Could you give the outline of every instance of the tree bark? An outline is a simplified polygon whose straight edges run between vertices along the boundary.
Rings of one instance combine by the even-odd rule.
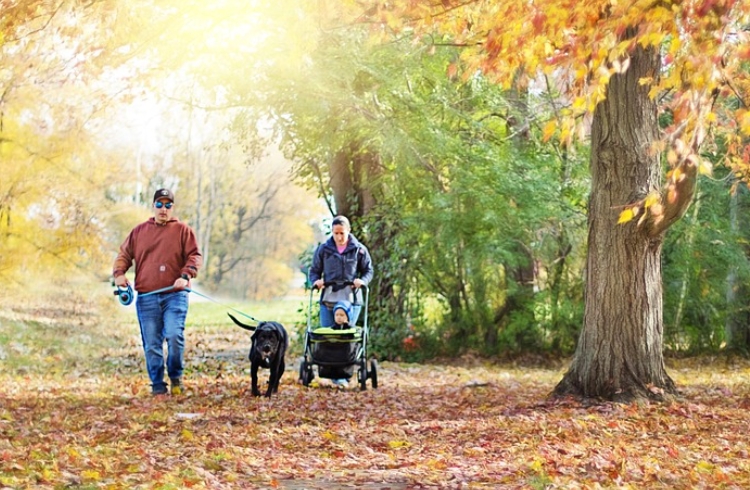
[[[333,196],[336,213],[348,217],[352,222],[367,215],[376,207],[377,199],[374,189],[374,184],[379,174],[379,160],[378,155],[369,151],[356,142],[352,142],[337,153],[330,164],[330,186]]]
[[[663,337],[661,259],[663,233],[654,233],[651,227],[639,227],[635,221],[618,225],[618,217],[624,206],[642,199],[651,191],[659,189],[661,180],[659,157],[651,149],[658,134],[657,105],[649,96],[649,84],[640,85],[642,78],[659,76],[660,55],[655,49],[643,49],[639,44],[631,54],[630,67],[625,73],[615,75],[610,79],[607,98],[598,105],[594,113],[592,127],[592,149],[590,163],[592,187],[588,210],[588,240],[584,323],[572,365],[555,389],[553,395],[628,401],[638,398],[662,399],[676,392],[675,384],[666,372],[663,360]]]
[[[344,215],[351,221],[355,221],[358,216],[354,216],[357,206],[354,198],[354,182],[351,167],[351,162],[353,158],[353,152],[357,151],[353,144],[348,147],[343,148],[336,153],[329,166],[330,170],[330,186],[333,196],[335,211],[337,215]]]

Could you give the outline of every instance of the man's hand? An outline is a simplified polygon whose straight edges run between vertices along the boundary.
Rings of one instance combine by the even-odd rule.
[[[174,289],[178,291],[183,290],[188,287],[189,283],[189,280],[182,277],[179,277],[175,282],[173,286]]]
[[[325,283],[326,282],[322,279],[317,279],[313,284],[313,288],[316,289],[321,289],[324,287]]]
[[[129,284],[129,282],[125,274],[122,274],[114,278],[114,284],[119,287],[122,288],[126,288]]]
[[[357,278],[356,277],[353,281],[353,286],[355,289],[360,287],[364,285],[365,283],[361,279]]]

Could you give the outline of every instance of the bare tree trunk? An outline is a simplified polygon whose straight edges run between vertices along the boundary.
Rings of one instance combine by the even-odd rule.
[[[675,332],[679,332],[682,321],[686,303],[688,299],[687,293],[691,282],[690,273],[689,274],[690,268],[686,267],[681,279],[680,295],[678,300],[677,309],[675,315],[673,328]],[[696,230],[695,227],[691,227],[688,231],[687,239],[685,241],[687,249],[692,250],[694,246]],[[692,211],[693,221],[697,223],[700,206],[700,199],[698,199]]]
[[[584,323],[574,359],[569,370],[554,390],[556,396],[568,395],[622,401],[645,397],[659,399],[676,392],[675,384],[666,372],[663,360],[663,317],[661,263],[663,232],[654,235],[649,228],[638,228],[634,221],[623,225],[617,224],[618,216],[624,205],[637,201],[660,187],[660,161],[651,148],[657,137],[657,106],[648,94],[650,86],[639,84],[640,79],[659,76],[660,60],[658,51],[637,46],[633,51],[628,71],[611,77],[607,99],[597,106],[593,117],[591,166],[592,186],[588,212],[588,248]]]

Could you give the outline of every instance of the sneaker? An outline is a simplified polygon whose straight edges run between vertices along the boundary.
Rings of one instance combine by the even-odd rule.
[[[171,387],[170,391],[171,395],[176,396],[182,395],[183,393],[183,387],[180,379],[177,378],[169,380],[171,381]]]
[[[333,383],[337,388],[342,389],[348,388],[348,380],[344,378],[339,378],[341,379],[336,379],[332,380]]]
[[[152,393],[151,391],[152,396],[167,395],[168,391],[165,385],[160,387],[152,387]]]

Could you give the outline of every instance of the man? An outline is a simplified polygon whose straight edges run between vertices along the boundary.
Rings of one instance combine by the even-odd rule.
[[[138,293],[136,304],[148,374],[151,379],[152,395],[162,395],[168,392],[164,377],[165,365],[163,351],[163,346],[166,339],[168,353],[166,361],[166,367],[173,395],[181,395],[183,388],[182,382],[184,345],[184,330],[188,307],[189,281],[196,276],[203,261],[193,229],[173,216],[175,202],[172,190],[160,189],[154,194],[153,203],[154,216],[134,228],[122,244],[113,267],[114,282],[119,287],[126,287],[130,284],[125,274],[135,261],[135,289]],[[145,294],[166,288],[170,289],[159,293]]]

